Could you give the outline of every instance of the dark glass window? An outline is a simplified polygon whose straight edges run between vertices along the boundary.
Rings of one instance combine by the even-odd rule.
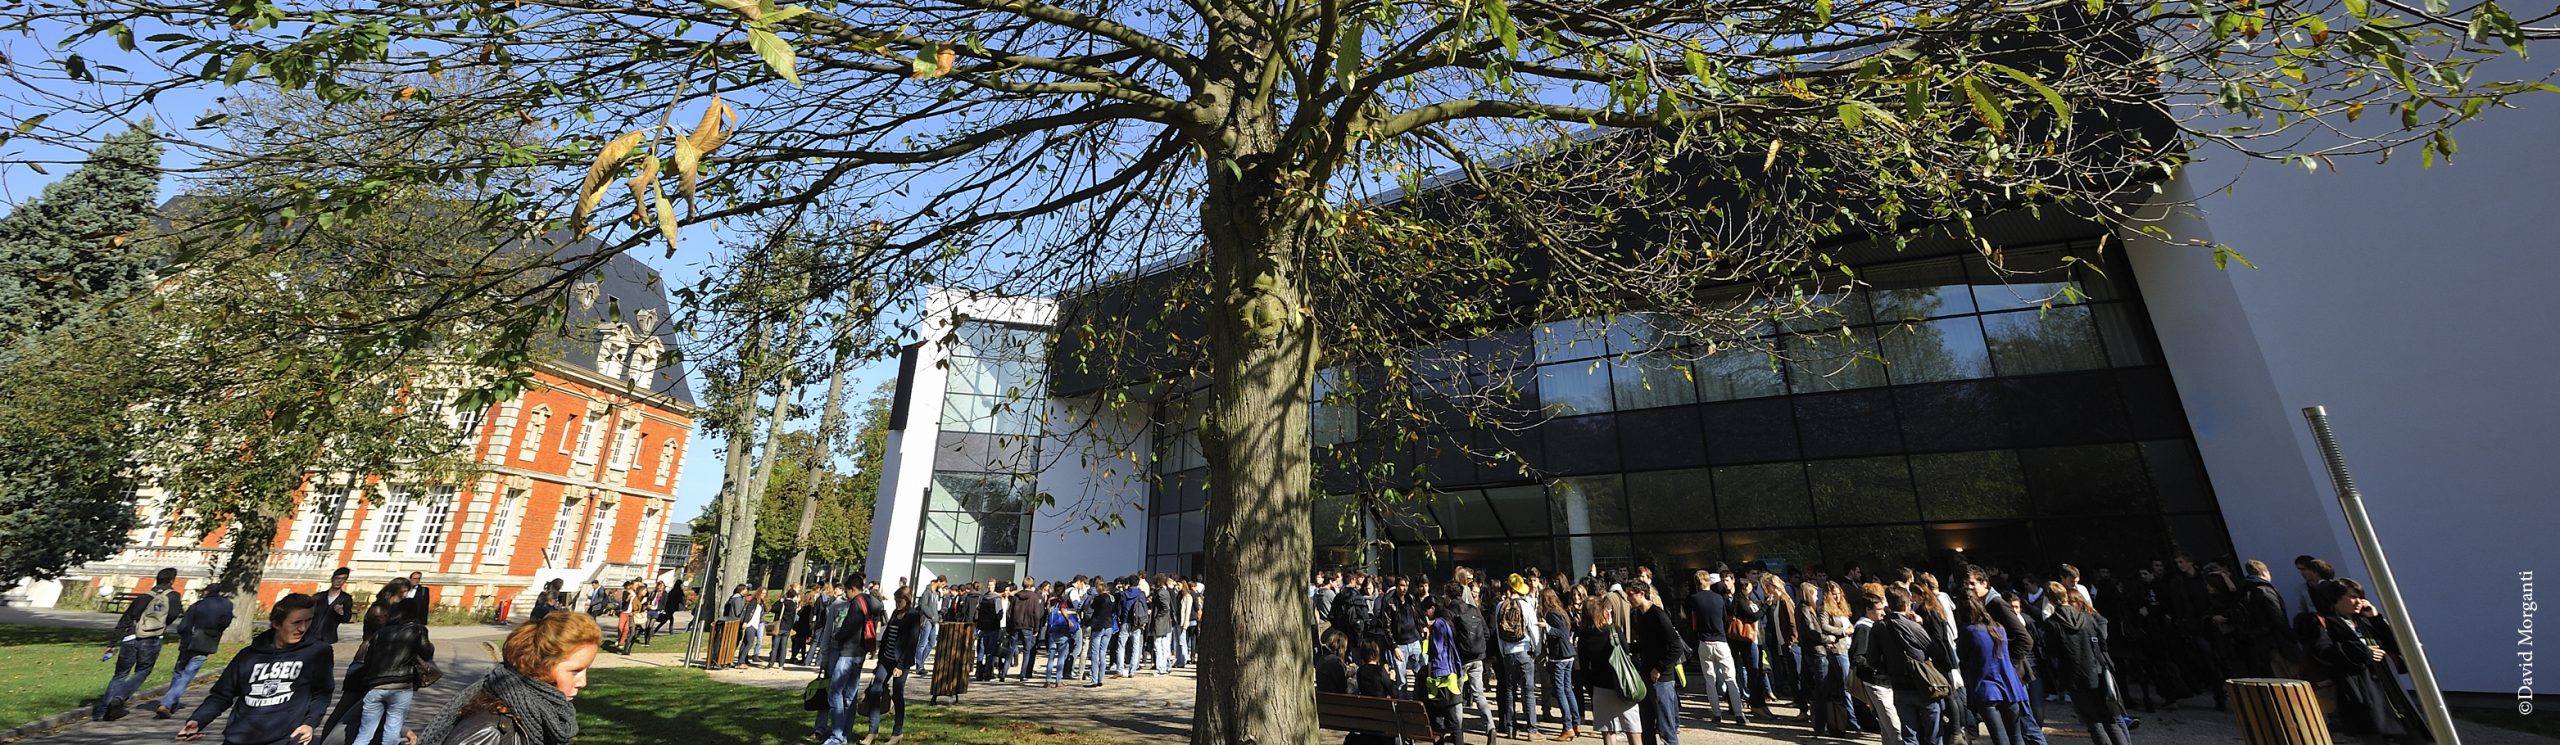
[[[2131,582],[2134,578],[2134,567],[2155,558],[2166,558],[2169,543],[2159,517],[2144,515],[2105,518],[2041,519],[2034,522],[2037,541],[2045,553],[2084,567],[2103,564],[2114,567],[2118,577]]]
[[[1786,354],[1789,385],[1798,394],[1881,386],[1887,383],[1884,366],[1876,347],[1874,330],[1869,327],[1844,331],[1831,331],[1797,334],[1786,337]]]
[[[2000,380],[2015,442],[2023,446],[2101,442],[2128,439],[2129,432],[2113,375],[2102,372]]]
[[[2133,437],[2140,439],[2187,438],[2190,431],[2183,414],[2182,406],[2168,372],[2163,368],[2145,367],[2117,371],[2119,386],[2133,430]]]
[[[1481,490],[1461,490],[1441,494],[1434,502],[1433,511],[1445,537],[1452,540],[1501,537],[1504,533],[1497,517]]]
[[[1989,352],[1978,320],[1966,316],[1928,321],[1898,322],[1877,328],[1888,377],[1896,384],[1918,383],[1983,378],[1992,374]]]
[[[1802,463],[1788,462],[1761,465],[1718,468],[1714,470],[1714,489],[1720,519],[1727,528],[1749,528],[1812,525],[1814,521]]]
[[[1607,338],[1610,332],[1609,324],[1604,320],[1584,318],[1553,322],[1534,327],[1536,360],[1543,363],[1598,357],[1607,351]]]
[[[1894,391],[1906,446],[1916,451],[2006,448],[2010,441],[2006,419],[2002,414],[1999,385],[1996,381],[1929,385],[1899,388]]]
[[[1901,522],[1916,521],[1920,518],[1910,470],[1903,456],[1816,461],[1806,464],[1816,517],[1825,525]]]
[[[1756,561],[1768,561],[1773,571],[1785,566],[1807,567],[1822,562],[1820,539],[1816,531],[1807,529],[1727,532],[1723,534],[1726,546],[1725,561],[1736,565]]]
[[[1677,470],[1630,473],[1625,476],[1625,486],[1632,524],[1639,530],[1650,530],[1668,527],[1693,528],[1713,528],[1717,526],[1711,481],[1708,469]]]
[[[1698,398],[1703,401],[1724,401],[1782,395],[1787,392],[1779,358],[1764,340],[1753,340],[1747,343],[1724,345],[1696,360],[1693,365],[1698,386]]]
[[[2003,450],[1911,455],[1909,460],[1924,518],[1933,521],[2010,518],[2029,514],[2031,508],[2024,476],[2013,452]]]
[[[1594,359],[1543,365],[1537,368],[1539,400],[1550,416],[1569,416],[1612,411],[1612,393],[1607,362]]]
[[[2206,475],[2191,443],[2186,440],[2143,441],[2139,446],[2160,501],[2160,509],[2169,512],[2203,512],[2215,510],[2215,506],[2208,490]]]
[[[2057,247],[2003,252],[1998,269],[1980,255],[1968,256],[1966,261],[1977,305],[1983,312],[2083,302],[2087,299],[2112,299],[2115,293],[2101,281],[2091,282],[2097,277],[2084,266],[2071,265],[2065,258],[2071,255],[2065,249]]]
[[[1875,319],[1882,321],[1914,320],[1972,313],[1975,308],[1968,281],[1961,263],[1953,257],[1893,265],[1864,272],[1860,277],[1868,283]]]
[[[1700,466],[1707,463],[1706,444],[1697,410],[1689,406],[1663,409],[1625,412],[1616,415],[1620,458],[1624,469],[1631,471]]]
[[[1792,406],[1786,399],[1760,399],[1702,406],[1699,409],[1708,441],[1708,454],[1712,462],[1720,464],[1746,463],[1793,459],[1799,454]]]
[[[2152,360],[2147,348],[2147,332],[2137,330],[2137,324],[2145,323],[2137,307],[2121,304],[2094,305],[2091,309],[2110,364],[2116,367],[2127,367],[2147,364]]]
[[[1668,353],[1649,353],[1610,358],[1615,395],[1615,408],[1622,411],[1696,403],[1697,396],[1689,361]]]
[[[1622,488],[1619,475],[1562,478],[1548,485],[1552,532],[1562,534],[1621,533],[1628,530],[1626,494]]]
[[[1552,533],[1545,487],[1536,485],[1491,488],[1485,491],[1486,498],[1510,536],[1538,536]]]
[[[1857,391],[1795,398],[1796,421],[1800,430],[1804,457],[1819,458],[1877,454],[1898,451],[1903,448],[1892,393],[1885,391]]]
[[[2137,448],[2131,443],[2019,450],[2020,461],[2040,515],[2110,515],[2157,511],[2157,502]]]
[[[2165,519],[2173,549],[2187,555],[2199,565],[2218,560],[2233,553],[2227,530],[2218,516],[2211,514],[2169,515]],[[2241,567],[2226,564],[2225,568],[2236,576],[2242,571]]]
[[[1888,568],[1907,565],[1927,566],[1927,541],[1921,526],[1916,525],[1825,528],[1820,531],[1824,560],[1836,575],[1847,562],[1855,562],[1871,574]]]
[[[2000,375],[2011,376],[2100,368],[2106,365],[2105,354],[2086,306],[2064,306],[2043,310],[2027,310],[1981,316],[1990,353]]]
[[[1655,566],[1658,578],[1679,568],[1712,566],[1716,561],[1725,560],[1719,534],[1711,532],[1643,533],[1634,536],[1632,542],[1632,560],[1622,565],[1602,564],[1601,570],[1618,569],[1632,570],[1638,564]],[[1577,572],[1587,571],[1588,567],[1570,567]]]
[[[1562,474],[1594,473],[1619,470],[1620,452],[1616,415],[1603,414],[1550,420],[1538,428],[1546,443],[1544,464],[1547,470]]]

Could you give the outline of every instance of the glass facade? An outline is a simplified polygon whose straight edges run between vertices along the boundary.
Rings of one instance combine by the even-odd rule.
[[[918,576],[943,576],[956,583],[988,579],[1019,579],[1027,565],[1037,499],[1035,483],[1045,417],[1045,334],[1042,330],[966,319],[956,326],[957,343],[947,361],[933,476],[926,490],[926,513],[920,529]]]
[[[1437,430],[1405,442],[1320,413],[1319,478],[1330,497],[1315,519],[1319,561],[1411,573],[1461,564],[1497,570],[1648,566],[1669,570],[1726,562],[1883,566],[1927,562],[1956,551],[1985,562],[2043,567],[2058,561],[2125,564],[2179,550],[2205,559],[2229,551],[2228,537],[2129,271],[2093,242],[2011,248],[1995,264],[1978,254],[1855,267],[1856,283],[1833,277],[1733,290],[1733,298],[1770,297],[1794,310],[1728,339],[1680,339],[1660,333],[1641,316],[1566,321],[1445,345],[1509,367],[1520,393],[1545,419],[1523,430]],[[1150,534],[1151,569],[1180,572],[1195,567],[1207,486],[1187,424],[1167,424]],[[1421,471],[1433,499],[1400,501],[1368,516],[1351,514],[1362,482],[1328,455],[1351,452]],[[1393,552],[1365,558],[1357,547],[1371,537],[1393,540]],[[1488,462],[1468,453],[1516,452],[1518,462]]]

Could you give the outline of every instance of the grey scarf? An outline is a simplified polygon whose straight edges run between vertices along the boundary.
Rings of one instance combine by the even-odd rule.
[[[484,693],[505,705],[514,721],[523,727],[528,742],[548,745],[570,742],[579,732],[575,707],[552,683],[532,678],[501,664],[488,675],[459,692],[438,715],[430,717],[415,730],[422,745],[443,745],[462,708]]]

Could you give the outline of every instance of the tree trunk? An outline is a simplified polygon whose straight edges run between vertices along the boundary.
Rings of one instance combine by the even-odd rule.
[[[263,510],[242,512],[228,538],[230,553],[214,581],[229,587],[235,610],[234,620],[223,636],[223,644],[236,648],[247,643],[255,635],[255,623],[264,617],[258,602],[259,586],[278,531],[277,518]]]
[[[843,428],[844,375],[850,361],[847,351],[841,345],[829,378],[818,436],[819,463],[810,464],[810,485],[796,531],[784,587],[799,587],[802,583],[808,558],[810,537],[828,473],[832,471],[835,439]]]
[[[1317,741],[1310,640],[1307,635],[1305,584],[1312,561],[1308,396],[1316,358],[1316,336],[1302,296],[1305,278],[1300,269],[1307,213],[1289,203],[1274,184],[1276,124],[1268,111],[1238,113],[1228,124],[1238,175],[1212,162],[1203,214],[1211,280],[1211,396],[1201,434],[1216,492],[1207,504],[1204,575],[1210,580],[1201,632],[1203,650],[1192,742],[1198,745],[1307,745]]]

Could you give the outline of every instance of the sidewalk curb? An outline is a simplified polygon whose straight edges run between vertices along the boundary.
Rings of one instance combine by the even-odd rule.
[[[90,712],[90,708],[78,708],[27,723],[5,731],[0,731],[0,745],[53,733],[86,720]],[[165,683],[156,687],[136,692],[128,701],[155,700],[166,694],[169,684]],[[214,675],[201,675],[191,682],[189,690],[208,686],[219,676],[218,672]]]

